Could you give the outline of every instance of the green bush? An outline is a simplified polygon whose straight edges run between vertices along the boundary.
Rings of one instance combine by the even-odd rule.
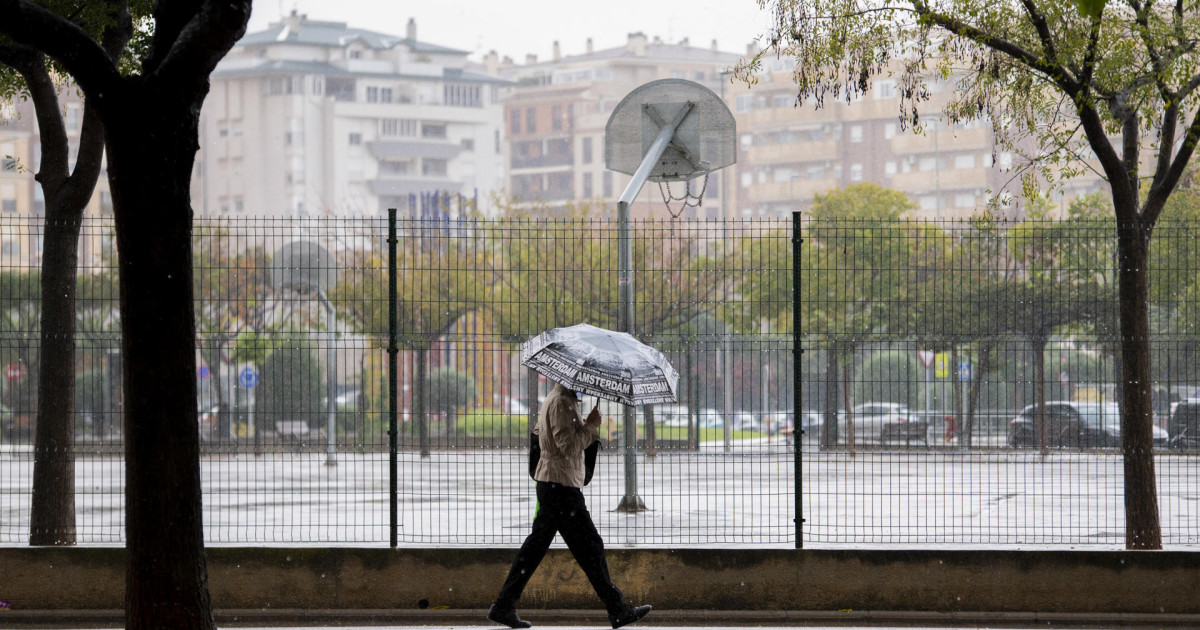
[[[262,418],[260,426],[275,426],[275,422],[304,421],[313,430],[323,427],[327,417],[322,400],[326,388],[316,354],[308,344],[302,342],[275,349],[266,359],[261,369],[256,401],[258,418]]]

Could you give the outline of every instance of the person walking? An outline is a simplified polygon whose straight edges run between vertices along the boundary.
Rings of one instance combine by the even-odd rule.
[[[587,509],[581,489],[585,482],[584,450],[599,439],[600,413],[597,405],[584,420],[578,410],[577,393],[557,383],[540,408],[535,432],[541,452],[534,475],[536,486],[537,506],[531,532],[522,545],[496,599],[489,608],[488,619],[512,628],[531,628],[532,624],[519,618],[515,605],[558,532],[607,609],[610,622],[614,629],[636,622],[649,613],[652,607],[648,605],[634,606],[625,602],[621,591],[612,583],[606,561],[603,542]]]

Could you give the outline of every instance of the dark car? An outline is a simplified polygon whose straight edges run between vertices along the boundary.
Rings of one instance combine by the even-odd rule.
[[[1113,402],[1052,401],[1045,403],[1046,442],[1048,446],[1057,447],[1087,448],[1120,447],[1121,431],[1119,406]],[[1009,423],[1008,444],[1014,448],[1032,448],[1038,445],[1036,429],[1037,412],[1038,406],[1034,404],[1028,406]],[[1160,427],[1153,427],[1153,442],[1156,447],[1166,446],[1168,435]]]
[[[1173,448],[1200,449],[1200,400],[1183,400],[1176,405],[1168,421],[1167,431],[1169,435],[1169,445]]]

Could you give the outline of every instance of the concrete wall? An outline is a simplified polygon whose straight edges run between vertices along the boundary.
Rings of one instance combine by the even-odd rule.
[[[609,549],[609,562],[614,580],[632,603],[652,603],[659,610],[756,611],[893,611],[1078,614],[1200,615],[1200,554],[1183,552],[811,550],[731,550],[725,549]],[[208,573],[214,608],[229,610],[442,610],[485,609],[494,597],[514,555],[514,549],[251,548],[208,548]],[[12,605],[9,612],[114,610],[123,608],[124,548],[1,548],[0,553],[0,599]],[[599,604],[579,568],[565,549],[552,549],[519,603],[523,613],[544,609],[598,610]]]

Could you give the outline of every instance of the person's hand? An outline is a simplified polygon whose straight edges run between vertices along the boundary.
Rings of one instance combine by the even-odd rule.
[[[594,427],[599,427],[601,423],[601,416],[597,403],[588,415],[586,419],[586,425]]]

